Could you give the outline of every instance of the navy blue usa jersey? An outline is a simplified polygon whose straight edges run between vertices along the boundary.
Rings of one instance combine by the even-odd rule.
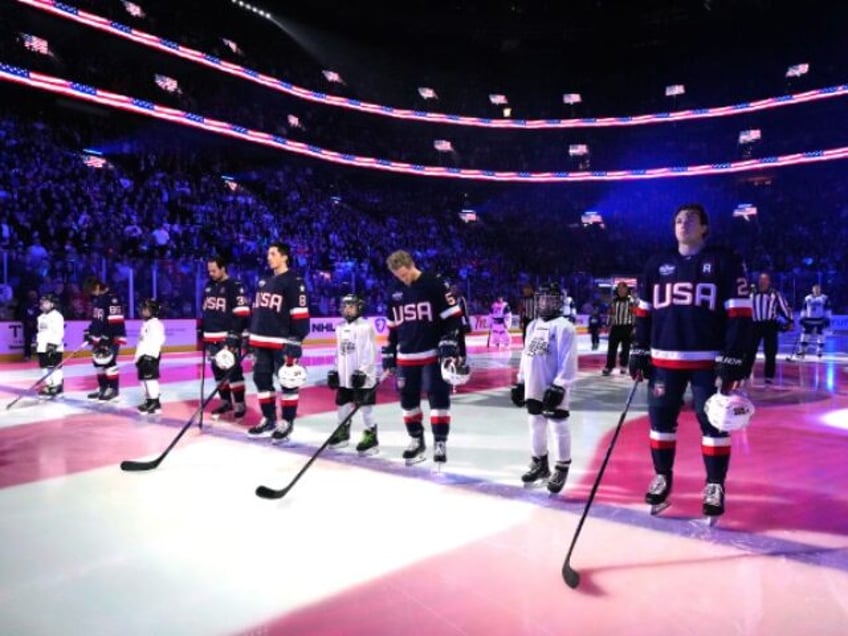
[[[95,343],[100,338],[110,339],[114,343],[122,345],[127,343],[124,309],[123,305],[117,295],[110,291],[92,297],[91,305],[92,309],[92,317],[88,330]]]
[[[443,280],[424,271],[411,285],[398,284],[391,294],[387,319],[387,325],[389,329],[389,347],[396,353],[397,365],[402,366],[422,366],[438,360],[438,344],[441,338],[448,334],[458,334],[462,327],[461,317],[463,312]]]
[[[304,280],[291,271],[287,271],[281,274],[268,276],[259,281],[252,306],[249,343],[253,347],[271,349],[282,349],[287,342],[293,340],[300,342],[309,334],[309,315],[307,294]]]
[[[736,253],[725,248],[708,246],[695,255],[687,256],[674,252],[656,256],[649,260],[639,287],[639,300],[636,310],[636,344],[641,348],[650,348],[653,365],[661,368],[694,370],[712,368],[719,354],[743,359],[748,353],[752,327],[752,307],[744,262]]]
[[[202,319],[203,341],[209,343],[218,343],[224,341],[228,333],[240,334],[247,329],[250,312],[250,308],[243,284],[231,278],[220,281],[209,281],[204,289],[202,305]]]

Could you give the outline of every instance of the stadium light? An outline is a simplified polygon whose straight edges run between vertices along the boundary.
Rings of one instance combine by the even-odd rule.
[[[750,144],[760,140],[762,136],[760,129],[749,129],[747,130],[740,131],[738,138],[738,145]]]
[[[792,65],[788,67],[785,76],[786,78],[799,77],[803,76],[809,72],[809,63],[803,63]]]
[[[682,84],[675,84],[673,85],[669,85],[665,87],[665,97],[674,97],[685,94],[685,86]]]
[[[578,104],[582,102],[582,98],[580,93],[565,93],[562,97],[563,103],[569,105],[573,105]]]
[[[570,157],[580,157],[587,156],[589,153],[588,145],[584,144],[570,144],[568,149],[568,153]]]

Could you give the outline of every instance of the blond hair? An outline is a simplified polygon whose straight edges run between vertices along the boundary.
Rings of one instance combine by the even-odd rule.
[[[387,266],[391,271],[395,271],[403,267],[414,267],[415,264],[411,255],[407,251],[401,250],[397,250],[388,256],[386,260]]]

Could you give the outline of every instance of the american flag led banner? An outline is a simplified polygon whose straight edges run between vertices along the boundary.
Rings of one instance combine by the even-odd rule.
[[[596,224],[603,225],[603,218],[598,212],[594,211],[587,211],[581,215],[581,221],[584,226]]]
[[[45,55],[50,55],[49,45],[47,40],[30,34],[21,33],[22,40],[25,48],[33,52]]]
[[[824,162],[848,158],[848,146],[783,155],[721,163],[630,170],[554,171],[539,172],[519,171],[500,171],[414,164],[376,157],[353,155],[319,147],[222,121],[152,103],[146,100],[111,92],[0,62],[0,80],[23,85],[50,93],[118,109],[248,142],[331,163],[381,171],[414,175],[483,181],[555,183],[576,182],[613,182],[693,176],[733,174],[780,167]]]
[[[582,102],[581,94],[577,93],[567,93],[562,95],[562,100],[564,104],[571,105],[577,104]]]
[[[675,96],[685,94],[685,86],[681,84],[672,85],[666,86],[665,91],[665,96]]]
[[[589,152],[587,144],[570,144],[568,152],[569,156],[575,157],[576,156],[586,156]]]
[[[497,105],[505,105],[509,103],[506,96],[502,94],[489,94],[489,100],[492,104]]]
[[[440,152],[449,152],[453,151],[453,147],[451,142],[447,140],[442,139],[434,140],[433,145],[436,150]]]
[[[561,119],[498,119],[397,108],[346,97],[330,95],[296,86],[290,83],[220,59],[214,56],[76,8],[55,0],[14,0],[20,3],[68,20],[76,22],[178,57],[304,100],[385,117],[415,121],[434,122],[451,125],[509,129],[557,129],[623,127],[732,116],[848,95],[848,83],[793,94],[770,97],[754,101],[722,106],[690,109],[652,114]]]
[[[734,209],[733,213],[733,217],[740,218],[744,218],[747,222],[752,217],[756,216],[758,212],[757,207],[749,203],[741,203]]]

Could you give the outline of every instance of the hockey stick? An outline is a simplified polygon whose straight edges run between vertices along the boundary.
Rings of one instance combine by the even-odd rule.
[[[27,394],[40,384],[47,380],[51,375],[64,366],[67,361],[73,358],[81,351],[85,348],[88,343],[85,341],[68,356],[62,359],[60,363],[54,367],[29,387],[22,392],[5,407],[7,411]]]
[[[164,459],[181,438],[192,425],[196,416],[203,411],[203,410],[218,392],[220,388],[228,379],[230,374],[228,369],[226,376],[219,382],[205,399],[201,403],[166,449],[154,460],[147,461],[125,460],[121,462],[120,466],[121,470],[131,472],[154,470]]]
[[[273,489],[263,485],[257,487],[255,493],[258,497],[266,499],[279,499],[285,496],[294,486],[301,477],[311,465],[326,448],[336,433],[349,423],[362,405],[362,403],[373,395],[381,383],[390,373],[386,369],[378,379],[374,386],[367,390],[362,400],[356,402],[353,409],[336,427],[331,434],[310,458],[288,485],[281,489]]]
[[[202,351],[201,381],[200,386],[200,397],[202,402],[203,396],[205,393],[205,380],[207,360],[207,352],[205,342]],[[198,428],[202,430],[203,426],[203,410],[201,410],[199,416],[198,424]]]
[[[593,485],[564,562],[562,569],[562,575],[565,582],[570,588],[575,588],[579,585],[580,579],[579,573],[571,567],[570,560],[579,535],[602,478],[604,472],[635,393],[641,379],[635,380],[631,389],[603,461]]]

